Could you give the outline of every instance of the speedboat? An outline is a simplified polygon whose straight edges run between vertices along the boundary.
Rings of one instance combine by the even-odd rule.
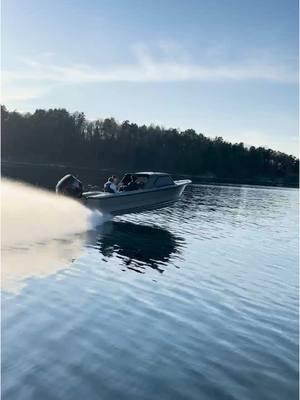
[[[56,192],[79,198],[81,202],[89,208],[99,210],[105,214],[119,215],[124,214],[143,211],[160,208],[170,205],[179,199],[187,185],[192,182],[189,180],[173,180],[169,174],[157,172],[139,172],[135,173],[127,173],[120,182],[116,193],[110,193],[99,191],[82,192],[82,183],[72,175],[67,175],[60,180],[56,187]],[[130,191],[126,190],[128,184],[133,178],[137,184],[138,189]]]

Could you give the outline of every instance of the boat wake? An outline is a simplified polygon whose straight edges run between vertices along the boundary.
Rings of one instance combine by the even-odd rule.
[[[81,254],[86,232],[95,228],[111,218],[109,215],[103,215],[98,211],[93,211],[85,207],[77,201],[63,196],[58,196],[53,193],[18,182],[5,179],[1,179],[1,239],[2,259],[1,284],[2,288],[10,290],[23,285],[23,281],[30,277],[45,277],[68,265]]]
[[[98,210],[94,209],[96,210],[87,210],[89,211],[88,218],[88,224],[89,230],[93,230],[100,226],[104,223],[113,219],[113,216],[111,214],[107,213],[108,214],[103,214]]]

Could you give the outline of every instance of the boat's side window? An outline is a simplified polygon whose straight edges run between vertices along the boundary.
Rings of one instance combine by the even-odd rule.
[[[138,183],[139,189],[144,189],[145,185],[147,184],[148,178],[147,176],[138,176],[136,181],[137,185]]]
[[[161,187],[164,186],[173,185],[174,183],[174,182],[170,176],[164,176],[157,178],[157,179],[155,183],[156,188],[157,187]]]
[[[130,174],[126,174],[121,181],[120,184],[125,185],[127,185],[130,181],[131,180],[131,176]]]

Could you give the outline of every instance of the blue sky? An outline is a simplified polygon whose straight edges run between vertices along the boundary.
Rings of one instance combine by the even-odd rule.
[[[298,1],[294,0],[116,0],[105,1],[99,0],[2,0],[2,102],[10,109],[32,111],[37,108],[64,107],[71,111],[84,111],[88,119],[114,117],[120,121],[127,119],[140,124],[155,124],[183,129],[192,128],[211,137],[221,136],[226,140],[252,145],[261,145],[297,155],[298,148]]]

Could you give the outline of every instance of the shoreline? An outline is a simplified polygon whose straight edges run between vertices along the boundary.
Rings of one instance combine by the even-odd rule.
[[[196,175],[184,174],[173,172],[169,172],[173,177],[180,178],[188,178],[192,179],[194,183],[213,185],[242,185],[276,187],[299,189],[299,182],[286,182],[279,180],[274,180],[259,178],[221,178],[205,175]],[[38,167],[42,168],[73,169],[85,171],[91,171],[95,172],[98,170],[105,172],[109,172],[114,170],[114,167],[105,167],[101,168],[94,166],[88,166],[69,164],[65,164],[49,162],[50,163],[40,162],[25,161],[13,160],[1,160],[1,172],[3,167]],[[5,176],[2,172],[1,176]]]

